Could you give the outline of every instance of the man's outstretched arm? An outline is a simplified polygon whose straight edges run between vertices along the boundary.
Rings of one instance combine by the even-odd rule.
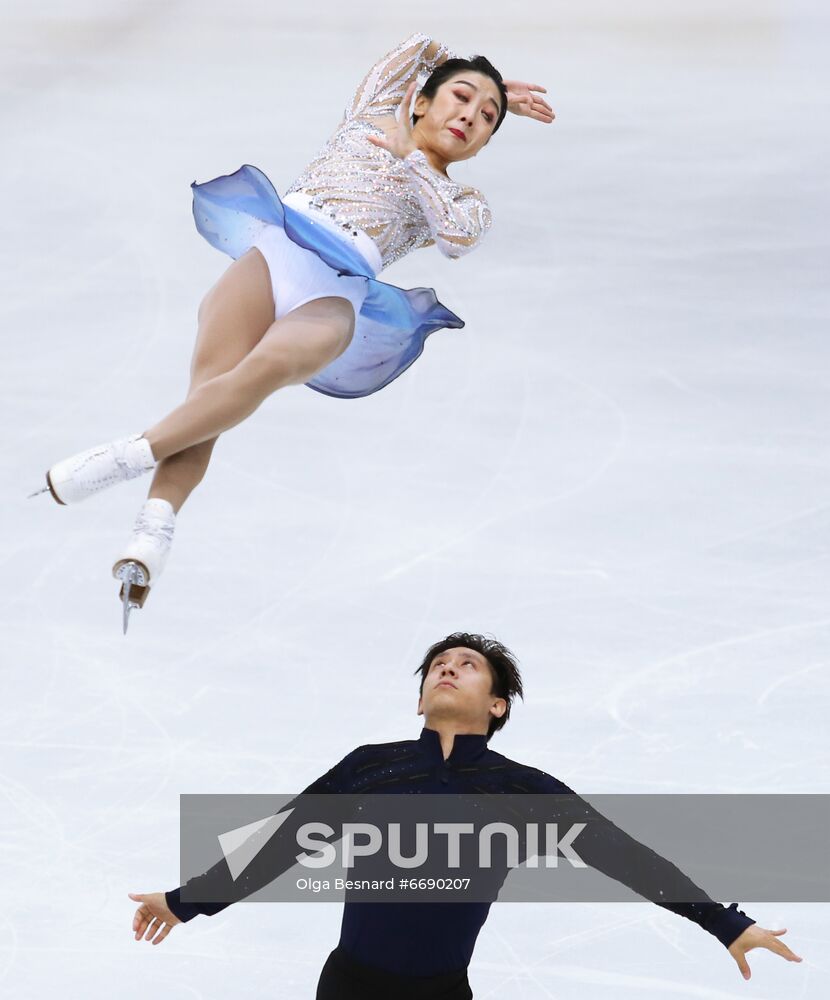
[[[779,938],[787,929],[771,930],[760,927],[734,903],[727,907],[715,901],[672,863],[623,831],[566,785],[549,775],[545,775],[545,790],[552,794],[574,796],[568,807],[568,819],[586,823],[586,828],[580,832],[574,846],[579,856],[587,864],[661,906],[694,922],[718,939],[733,957],[745,979],[749,979],[751,974],[745,955],[754,948],[763,947],[791,961],[802,961]]]
[[[296,809],[236,880],[232,877],[227,861],[223,858],[205,872],[186,883],[204,902],[189,902],[181,900],[182,885],[166,892],[142,893],[128,893],[129,897],[140,904],[134,916],[132,928],[136,940],[150,940],[154,945],[163,942],[175,925],[191,920],[198,915],[213,915],[228,907],[233,902],[247,897],[267,885],[292,866],[296,860],[296,842],[292,834],[301,821],[301,809]],[[292,800],[281,812],[289,809],[302,800],[303,795],[348,792],[350,771],[349,762],[353,755],[349,754],[329,771],[306,788],[298,799]]]

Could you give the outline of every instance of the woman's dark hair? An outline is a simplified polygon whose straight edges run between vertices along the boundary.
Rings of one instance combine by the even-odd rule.
[[[432,100],[438,89],[446,80],[465,70],[477,72],[489,76],[496,84],[501,97],[501,105],[497,119],[491,135],[498,130],[507,112],[507,91],[500,73],[485,56],[477,55],[470,59],[458,58],[449,59],[434,70],[418,93]],[[413,127],[417,122],[420,116],[413,114],[412,120]]]
[[[419,693],[422,693],[427,673],[434,658],[452,648],[463,647],[475,650],[486,658],[490,666],[493,679],[491,693],[506,700],[507,708],[502,718],[491,718],[488,731],[488,737],[504,726],[509,718],[512,700],[517,696],[523,699],[523,687],[521,677],[515,656],[503,644],[492,638],[464,632],[456,632],[435,643],[428,649],[422,662],[415,672],[421,674]]]

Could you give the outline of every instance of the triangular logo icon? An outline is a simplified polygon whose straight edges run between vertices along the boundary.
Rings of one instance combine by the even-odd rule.
[[[236,880],[277,831],[294,810],[293,808],[218,835],[218,839],[230,871],[231,877]]]

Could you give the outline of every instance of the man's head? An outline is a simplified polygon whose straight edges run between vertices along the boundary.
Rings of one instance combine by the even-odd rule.
[[[516,696],[523,697],[522,681],[515,657],[503,644],[480,635],[457,631],[431,646],[415,673],[421,673],[418,714],[424,714],[427,725],[448,721],[459,723],[473,732],[484,731],[490,736],[508,721],[512,701]]]
[[[417,96],[413,107],[412,124],[420,145],[428,145],[447,163],[472,158],[499,128],[507,110],[507,93],[501,75],[485,57],[477,56],[472,59],[449,59],[432,73]]]

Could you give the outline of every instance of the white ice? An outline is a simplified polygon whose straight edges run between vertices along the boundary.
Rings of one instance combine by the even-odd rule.
[[[358,744],[417,736],[415,667],[428,644],[455,629],[487,631],[506,641],[522,661],[528,695],[493,748],[555,774],[582,792],[828,792],[830,449],[828,439],[828,9],[818,0],[633,0],[386,4],[78,0],[32,4],[5,0],[0,18],[3,238],[1,244],[3,523],[0,991],[14,1000],[312,997],[320,965],[338,938],[338,906],[242,905],[176,929],[160,948],[133,941],[129,893],[178,885],[178,794],[186,792],[295,792]],[[342,105],[374,58],[416,29],[490,58],[506,76],[544,85],[558,118],[551,126],[511,116],[482,155],[454,171],[487,192],[496,221],[481,250],[455,263],[424,249],[384,273],[395,284],[432,287],[468,326],[435,334],[417,365],[380,394],[356,402],[329,399],[300,386],[278,394],[219,444],[208,478],[183,511],[165,576],[123,639],[110,560],[126,538],[147,483],[133,483],[69,509],[26,497],[57,458],[147,426],[183,398],[199,299],[229,262],[198,237],[191,220],[189,184],[256,163],[284,191],[337,122]],[[654,905],[495,905],[469,969],[476,998],[823,998],[830,994],[830,906],[739,902],[763,927],[785,927],[801,966],[756,950],[749,985],[716,939]]]

